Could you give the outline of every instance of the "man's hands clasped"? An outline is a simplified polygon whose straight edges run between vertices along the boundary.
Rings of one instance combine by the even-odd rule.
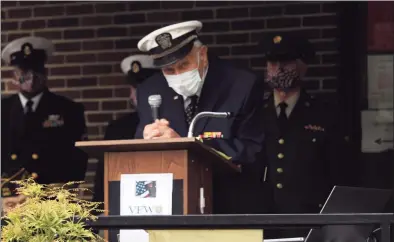
[[[157,120],[153,123],[145,126],[143,133],[144,140],[145,139],[160,139],[177,138],[181,136],[171,128],[170,127],[170,122],[165,119],[159,119],[161,120]]]

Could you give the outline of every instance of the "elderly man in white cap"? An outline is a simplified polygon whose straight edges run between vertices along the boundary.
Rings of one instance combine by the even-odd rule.
[[[12,81],[19,89],[18,93],[2,99],[1,152],[2,191],[3,206],[6,209],[21,201],[21,196],[16,196],[14,184],[9,180],[18,180],[27,178],[31,176],[35,178],[38,183],[47,184],[83,180],[85,173],[88,158],[86,154],[75,148],[74,143],[82,138],[86,129],[84,115],[84,106],[49,91],[46,85],[47,78],[45,64],[48,58],[54,50],[52,43],[46,39],[38,37],[25,37],[13,41],[5,47],[2,53],[2,57],[6,63],[14,67]]]
[[[233,163],[254,163],[256,154],[261,150],[263,135],[261,121],[262,91],[256,75],[249,71],[240,69],[223,60],[208,54],[208,48],[199,39],[199,33],[202,28],[202,23],[198,21],[189,21],[168,26],[152,32],[139,41],[138,46],[139,50],[150,54],[154,61],[154,65],[161,68],[161,72],[149,78],[139,86],[137,96],[140,121],[136,134],[136,138],[153,139],[164,139],[178,137],[186,137],[190,122],[196,114],[203,111],[222,112],[233,112],[233,117],[229,119],[220,119],[208,118],[202,119],[195,125],[194,136],[203,135],[207,132],[214,132],[223,138],[213,139],[204,142],[229,157]],[[148,98],[152,95],[160,95],[162,100],[158,119],[153,120]],[[214,208],[214,213],[227,212],[235,212],[235,208],[226,209],[223,202]],[[219,192],[224,192],[224,187],[215,189],[214,194],[220,197]],[[227,184],[227,188],[232,186],[215,174],[214,178]],[[215,203],[221,203],[219,199],[214,199]],[[219,183],[214,181],[214,186]]]
[[[121,63],[121,68],[126,77],[126,81],[130,86],[130,106],[131,112],[116,120],[109,122],[104,137],[105,140],[112,140],[133,139],[139,122],[138,113],[136,112],[137,102],[136,94],[138,85],[142,83],[146,79],[158,71],[158,70],[153,64],[153,60],[149,55],[143,54],[134,54],[125,58]],[[97,167],[95,182],[95,190],[93,200],[99,202],[104,202],[104,167],[103,160],[100,160]]]

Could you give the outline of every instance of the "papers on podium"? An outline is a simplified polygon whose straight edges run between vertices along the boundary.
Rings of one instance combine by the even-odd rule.
[[[121,174],[121,184],[120,215],[134,216],[165,215],[172,215],[172,202],[173,180],[173,174],[168,173],[164,174]],[[119,242],[149,242],[149,234],[144,230],[120,230]]]

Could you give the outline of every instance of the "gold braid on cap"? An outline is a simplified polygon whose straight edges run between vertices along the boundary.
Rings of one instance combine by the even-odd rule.
[[[157,59],[173,53],[183,47],[187,44],[191,42],[193,39],[197,39],[199,37],[196,35],[192,35],[190,36],[184,40],[179,44],[175,47],[166,51],[163,52],[159,54],[154,54],[150,56],[154,59]]]

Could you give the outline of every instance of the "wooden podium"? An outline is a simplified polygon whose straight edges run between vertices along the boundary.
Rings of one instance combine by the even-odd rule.
[[[115,140],[93,141],[85,141],[77,142],[76,146],[88,153],[91,158],[104,159],[104,189],[105,215],[119,215],[120,207],[120,182],[121,174],[164,173],[172,173],[178,185],[174,183],[173,206],[173,214],[200,214],[200,188],[204,188],[204,192],[205,204],[204,213],[208,214],[212,213],[212,171],[214,168],[216,172],[240,172],[239,168],[225,159],[213,150],[194,138],[172,138],[174,139],[156,140]],[[175,192],[179,195],[174,197]]]

